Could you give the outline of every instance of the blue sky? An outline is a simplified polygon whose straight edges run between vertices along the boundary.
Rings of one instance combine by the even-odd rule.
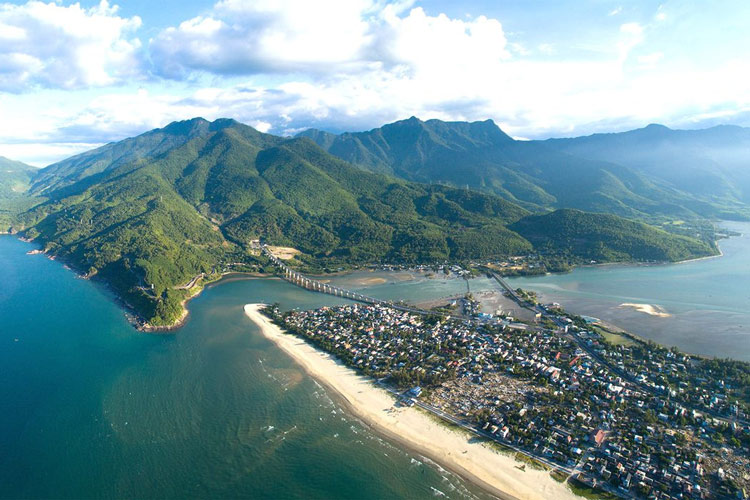
[[[676,128],[700,128],[722,123],[750,125],[750,9],[747,0],[709,2],[686,0],[656,2],[595,0],[555,1],[266,0],[74,2],[0,2],[0,155],[41,166],[107,142],[122,139],[179,119],[231,117],[274,134],[293,134],[310,126],[332,131],[363,130],[412,116],[450,120],[495,120],[507,133],[520,138],[541,138],[626,130],[657,122]]]

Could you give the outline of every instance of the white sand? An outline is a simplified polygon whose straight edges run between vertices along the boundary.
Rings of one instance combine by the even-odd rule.
[[[470,443],[472,436],[465,432],[455,431],[437,422],[433,418],[414,408],[394,407],[395,400],[393,396],[353,370],[340,363],[332,356],[315,348],[298,337],[285,333],[258,311],[263,304],[247,304],[244,309],[247,316],[258,325],[263,334],[289,355],[311,375],[344,398],[351,411],[379,432],[432,459],[501,498],[534,499],[580,499],[563,484],[553,480],[547,472],[526,467],[525,472],[516,467],[522,465],[511,456],[498,453],[490,445],[475,441]]]
[[[665,309],[660,306],[656,305],[636,303],[623,303],[618,307],[623,308],[628,307],[640,312],[653,316],[665,318],[672,316]]]

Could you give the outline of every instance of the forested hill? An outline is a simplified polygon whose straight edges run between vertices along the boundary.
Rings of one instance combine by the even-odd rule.
[[[557,255],[567,255],[599,262],[626,261],[630,260],[663,262],[684,260],[692,257],[712,255],[716,251],[710,244],[687,237],[670,235],[661,230],[645,224],[610,215],[587,213],[571,209],[563,209],[544,215],[528,216],[508,226],[532,243],[539,252],[550,252]]]
[[[182,288],[201,272],[213,276],[231,263],[264,263],[254,254],[251,241],[260,238],[271,244],[293,246],[302,252],[297,261],[318,268],[377,262],[428,262],[485,258],[533,252],[532,243],[507,226],[529,218],[529,211],[498,196],[445,186],[420,184],[366,171],[334,157],[306,138],[287,139],[261,133],[236,121],[192,119],[87,152],[41,170],[30,179],[35,206],[15,217],[13,227],[39,242],[49,254],[60,257],[83,273],[104,280],[144,318],[154,325],[172,324],[182,313],[181,301],[190,293]],[[641,245],[661,247],[682,244],[682,240],[663,232]],[[622,251],[616,257],[628,260],[640,258]],[[599,215],[590,215],[588,220],[594,232]],[[630,226],[622,224],[622,237],[627,239]],[[705,254],[706,248],[695,247],[696,256]],[[488,133],[488,140],[503,140]],[[665,254],[667,258],[685,253]]]
[[[648,158],[651,149],[627,145],[620,149],[602,148],[593,153],[576,139],[570,141],[516,141],[501,131],[492,120],[471,123],[434,120],[422,121],[414,117],[368,131],[336,135],[312,129],[299,134],[313,140],[332,154],[372,171],[387,172],[409,180],[432,183],[444,183],[493,193],[533,211],[566,208],[608,213],[635,218],[673,217],[686,218],[704,217],[741,218],[750,215],[746,201],[739,196],[722,198],[713,195],[719,191],[703,191],[693,188],[701,183],[701,177],[681,182],[667,175],[657,175],[648,168],[641,168],[633,162],[620,163],[624,151]]]
[[[38,169],[29,165],[0,156],[0,199],[2,199],[20,196],[27,191],[32,177]]]
[[[0,156],[0,231],[4,231],[10,223],[13,216],[19,212],[30,207],[30,205],[27,193],[32,178],[38,171],[38,169],[29,165]]]

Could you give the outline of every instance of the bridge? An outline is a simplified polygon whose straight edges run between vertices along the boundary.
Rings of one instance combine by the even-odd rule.
[[[284,279],[289,282],[295,285],[308,290],[344,298],[362,303],[386,306],[395,309],[422,315],[435,314],[430,311],[394,303],[392,301],[388,301],[368,296],[358,292],[346,289],[316,280],[290,268],[280,259],[273,255],[266,245],[262,244],[260,248],[262,253],[280,270]]]

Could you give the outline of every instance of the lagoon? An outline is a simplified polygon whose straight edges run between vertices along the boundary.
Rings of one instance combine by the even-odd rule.
[[[721,225],[742,235],[718,241],[724,256],[675,264],[641,266],[627,265],[586,266],[574,269],[571,273],[508,279],[512,286],[536,291],[544,302],[559,302],[570,312],[596,317],[643,337],[668,346],[676,346],[689,353],[750,361],[750,223],[728,222]],[[652,310],[637,304],[655,306]]]

